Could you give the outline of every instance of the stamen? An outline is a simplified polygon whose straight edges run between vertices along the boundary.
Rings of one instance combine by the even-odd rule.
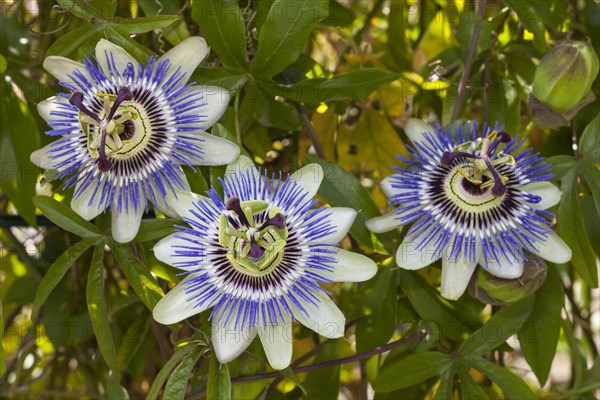
[[[251,226],[241,206],[240,198],[236,197],[232,197],[227,201],[226,205],[226,209],[235,212],[242,223],[249,227]]]

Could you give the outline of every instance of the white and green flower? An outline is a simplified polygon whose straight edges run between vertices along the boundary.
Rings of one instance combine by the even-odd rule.
[[[190,37],[159,58],[150,57],[145,65],[138,62],[122,48],[104,39],[97,44],[93,61],[87,57],[82,64],[63,57],[52,56],[45,59],[44,68],[57,78],[68,93],[61,93],[40,103],[37,109],[52,129],[45,134],[62,137],[32,154],[31,161],[42,168],[59,171],[58,178],[66,178],[65,187],[75,187],[71,208],[84,218],[90,220],[109,208],[112,212],[112,235],[118,242],[128,242],[134,238],[139,228],[140,221],[150,202],[163,212],[172,215],[164,200],[167,194],[174,194],[176,190],[190,190],[181,165],[221,165],[229,163],[239,155],[239,148],[232,143],[204,132],[222,116],[229,102],[229,93],[224,89],[187,83],[192,73],[210,51],[203,37]]]
[[[529,149],[522,149],[524,142],[492,127],[484,125],[479,138],[475,122],[456,127],[456,132],[438,126],[432,127],[419,120],[411,119],[406,126],[406,132],[414,146],[410,151],[410,158],[399,157],[406,165],[382,181],[382,189],[396,208],[391,213],[367,221],[367,227],[377,234],[413,223],[396,253],[396,260],[399,267],[410,270],[423,268],[441,259],[442,265],[441,295],[449,299],[457,299],[463,294],[477,264],[495,276],[506,279],[516,279],[523,274],[527,251],[555,263],[565,263],[571,259],[571,251],[567,244],[549,227],[554,215],[545,210],[559,203],[561,191],[548,181],[552,176],[549,165]]]
[[[269,362],[273,368],[282,369],[289,365],[292,357],[292,321],[296,320],[327,338],[343,337],[345,320],[344,316],[319,283],[364,281],[376,274],[377,266],[370,258],[340,248],[338,244],[346,235],[356,216],[356,211],[348,208],[315,207],[315,196],[323,177],[323,170],[316,164],[310,164],[283,180],[261,174],[247,158],[241,157],[239,161],[229,166],[223,182],[224,199],[213,190],[207,191],[208,197],[179,193],[167,200],[189,226],[184,228],[162,240],[153,248],[157,259],[182,270],[186,277],[158,303],[153,312],[155,320],[164,324],[172,324],[211,308],[212,342],[217,358],[224,364],[239,356],[258,335],[262,343]]]

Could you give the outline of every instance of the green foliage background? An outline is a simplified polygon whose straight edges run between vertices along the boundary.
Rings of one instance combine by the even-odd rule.
[[[463,399],[592,398],[600,389],[598,353],[598,273],[600,190],[599,172],[600,104],[597,100],[582,109],[568,127],[552,130],[536,126],[526,100],[537,62],[555,44],[565,38],[588,40],[600,53],[600,5],[597,1],[512,0],[480,2],[435,0],[406,1],[250,0],[63,0],[11,1],[3,1],[0,50],[1,222],[0,396],[15,398],[211,398],[278,399],[355,397]],[[326,175],[318,195],[328,204],[362,210],[343,245],[364,253],[381,263],[378,276],[363,284],[334,284],[328,288],[348,318],[346,340],[324,340],[301,326],[295,330],[294,367],[305,366],[303,373],[270,373],[259,343],[229,365],[220,365],[210,350],[205,314],[175,326],[164,327],[152,321],[150,310],[167,289],[179,280],[174,269],[158,262],[150,251],[155,241],[173,231],[174,221],[158,217],[144,220],[138,236],[130,246],[111,241],[107,214],[87,223],[68,208],[71,195],[46,176],[38,194],[51,186],[54,196],[35,196],[40,172],[29,161],[29,154],[51,140],[43,134],[47,124],[36,114],[36,104],[60,90],[55,80],[42,69],[43,58],[52,54],[78,59],[91,55],[98,39],[107,37],[143,62],[152,54],[161,54],[190,35],[204,35],[213,51],[191,80],[223,86],[232,92],[232,105],[212,133],[243,145],[243,151],[271,171],[291,172],[307,162],[320,162]],[[440,265],[414,273],[398,269],[390,256],[402,239],[402,231],[376,236],[365,229],[364,221],[387,210],[387,201],[377,185],[397,162],[395,155],[406,154],[404,125],[410,115],[447,124],[469,119],[503,122],[511,134],[520,133],[530,145],[551,161],[564,197],[556,209],[559,233],[573,250],[573,260],[567,265],[549,265],[547,280],[535,294],[507,307],[489,307],[467,294],[454,303],[439,296]],[[201,168],[201,175],[187,171],[194,192],[201,193],[224,172],[223,168]],[[567,380],[548,380],[555,354],[566,363]],[[410,338],[383,356],[377,347],[405,338]],[[465,97],[457,96],[459,80],[469,68]],[[468,55],[476,26],[480,34],[471,60]],[[600,98],[599,79],[592,90]],[[413,334],[423,329],[429,333],[424,337]]]

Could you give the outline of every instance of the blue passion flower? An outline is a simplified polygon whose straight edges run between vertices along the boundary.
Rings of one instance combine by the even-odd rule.
[[[343,337],[345,317],[319,283],[364,281],[376,274],[377,266],[370,258],[340,248],[338,244],[346,235],[356,216],[356,211],[348,208],[315,207],[315,195],[323,177],[323,172],[318,164],[311,164],[293,174],[286,180],[267,178],[244,156],[239,161],[229,166],[223,182],[224,199],[211,189],[206,197],[178,192],[177,199],[170,195],[167,200],[188,225],[157,243],[153,250],[158,259],[183,271],[185,278],[158,303],[153,311],[154,319],[163,324],[172,324],[211,308],[212,342],[217,358],[223,363],[233,360],[243,352],[255,337],[259,336],[272,368],[283,369],[290,364],[292,353],[292,321],[296,320],[327,338]]]
[[[547,180],[552,178],[549,165],[529,149],[523,149],[524,142],[495,127],[483,126],[479,136],[476,122],[457,127],[456,132],[440,126],[432,127],[417,119],[410,119],[406,126],[406,132],[413,144],[409,158],[399,157],[406,165],[382,181],[382,188],[395,208],[391,213],[366,221],[371,231],[380,233],[413,223],[396,253],[398,267],[411,270],[422,268],[440,259],[442,263],[441,295],[450,299],[457,299],[463,294],[474,270],[478,264],[494,275],[506,279],[515,279],[523,274],[526,252],[534,253],[551,262],[564,263],[571,259],[571,251],[561,238],[552,231],[550,224],[555,215],[545,210],[559,203],[562,192]]]
[[[147,210],[149,201],[166,214],[173,214],[164,201],[167,194],[190,189],[181,165],[221,165],[229,163],[239,155],[239,147],[228,141],[204,132],[221,117],[229,103],[229,94],[224,89],[187,83],[192,73],[210,51],[205,40],[199,37],[190,37],[159,58],[151,57],[145,65],[138,62],[122,48],[103,39],[97,44],[94,59],[86,58],[82,64],[63,57],[52,56],[45,59],[44,68],[57,78],[61,86],[68,91],[40,103],[37,109],[52,129],[46,135],[62,137],[30,155],[33,163],[43,168],[59,171],[58,178],[65,178],[65,187],[75,187],[71,207],[84,218],[90,220],[109,208],[112,212],[112,235],[118,242],[128,242],[134,238],[139,228],[141,217]]]

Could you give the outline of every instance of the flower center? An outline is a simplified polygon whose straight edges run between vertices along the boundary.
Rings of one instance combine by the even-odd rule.
[[[459,158],[465,158],[471,161],[461,166],[456,166],[456,172],[463,177],[462,184],[462,188],[471,195],[482,195],[487,193],[487,188],[492,187],[491,193],[496,196],[501,197],[507,190],[506,184],[509,178],[500,175],[496,167],[500,165],[515,165],[515,159],[510,155],[501,152],[496,155],[496,151],[500,143],[508,143],[511,139],[510,135],[505,132],[497,132],[495,131],[486,137],[475,142],[467,142],[455,147],[452,152],[446,152],[442,155],[441,162],[449,166],[455,160]]]
[[[227,251],[227,258],[236,269],[247,274],[257,276],[265,275],[277,266],[283,257],[283,252],[288,236],[288,232],[285,217],[278,208],[271,208],[265,217],[269,205],[266,201],[258,200],[241,202],[238,197],[231,197],[225,207],[237,217],[237,221],[225,214],[221,214],[219,229],[219,242]],[[266,221],[261,222],[266,217]]]
[[[135,101],[131,101],[133,96],[131,90],[127,87],[121,87],[117,94],[95,94],[104,101],[100,115],[94,113],[85,106],[83,93],[77,91],[69,98],[70,103],[79,109],[79,120],[83,131],[86,135],[88,152],[93,158],[98,160],[98,168],[105,173],[112,168],[114,159],[121,159],[130,157],[142,149],[149,138],[147,126],[148,119],[144,110]]]

